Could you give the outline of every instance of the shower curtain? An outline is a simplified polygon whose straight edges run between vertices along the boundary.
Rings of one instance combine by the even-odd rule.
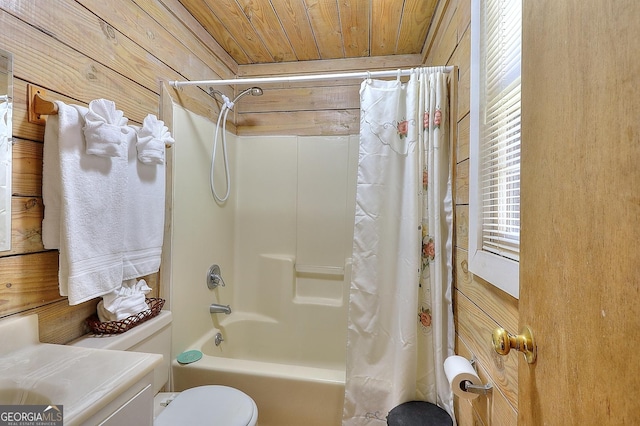
[[[452,307],[452,213],[447,76],[442,69],[422,68],[413,70],[408,83],[367,79],[362,83],[360,91],[361,107],[360,144],[356,200],[352,278],[350,291],[347,352],[347,370],[343,426],[386,425],[386,416],[391,409],[405,401],[420,400],[436,403],[453,415],[453,396],[443,369],[444,358],[453,354],[454,334]]]

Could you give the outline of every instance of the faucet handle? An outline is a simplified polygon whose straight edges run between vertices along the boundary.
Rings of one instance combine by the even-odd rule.
[[[209,289],[213,290],[220,285],[224,287],[225,285],[224,281],[221,275],[220,267],[216,264],[211,265],[207,274],[207,285]]]

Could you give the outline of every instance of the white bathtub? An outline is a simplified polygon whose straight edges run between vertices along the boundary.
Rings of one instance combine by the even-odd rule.
[[[203,352],[203,359],[185,366],[173,361],[173,383],[176,391],[207,384],[223,384],[242,390],[255,400],[259,411],[258,426],[337,426],[341,424],[345,378],[344,345],[327,345],[324,339],[328,329],[319,324],[314,328],[307,324],[293,324],[288,326],[264,316],[249,314],[235,313],[221,321],[219,329],[213,329],[190,347]],[[218,346],[214,345],[214,335],[221,331],[225,340]]]

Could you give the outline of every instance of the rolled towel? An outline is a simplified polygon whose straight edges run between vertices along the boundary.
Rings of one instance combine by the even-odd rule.
[[[103,322],[110,321],[119,321],[133,315],[149,310],[145,300],[145,295],[151,291],[145,280],[130,279],[123,282],[121,287],[103,296],[97,307],[98,318]]]
[[[175,142],[163,121],[157,119],[156,115],[149,114],[144,119],[142,128],[138,132],[137,144],[136,144],[139,161],[145,164],[164,164],[165,150],[165,145],[174,143]]]
[[[123,116],[123,112],[116,109],[114,102],[106,99],[98,99],[90,101],[89,110],[85,116],[85,125],[83,129],[86,142],[86,154],[94,155],[102,157],[123,157],[127,155],[127,150],[124,133],[126,132],[126,125],[128,120]]]

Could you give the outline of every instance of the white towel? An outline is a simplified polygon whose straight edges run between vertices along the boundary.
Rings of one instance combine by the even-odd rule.
[[[60,249],[60,229],[61,203],[62,199],[61,190],[60,154],[58,141],[59,121],[58,115],[48,115],[44,135],[43,160],[43,184],[42,193],[44,208],[44,215],[42,225],[42,240],[45,249]]]
[[[146,304],[145,297],[151,290],[148,286],[145,280],[140,280],[133,279],[124,281],[118,289],[103,295],[103,300],[98,303],[97,310],[98,316],[101,322],[112,321],[119,321],[125,319],[130,316],[149,310],[149,306]]]
[[[114,102],[106,99],[97,99],[90,102],[88,111],[85,117],[85,125],[83,129],[86,142],[86,154],[95,155],[105,157],[125,157],[128,152],[125,137],[127,120],[122,111],[116,109]]]
[[[11,130],[7,127],[9,117],[8,102],[2,100],[5,96],[0,96],[0,226],[3,230],[0,233],[0,250],[6,250],[11,243],[11,198],[10,187],[12,176],[11,169]]]
[[[122,280],[126,280],[154,273],[159,270],[164,231],[165,193],[165,165],[144,164],[137,160],[135,140],[140,129],[130,126],[132,130],[128,135],[129,154],[128,171],[128,183],[124,199],[125,230],[124,235],[123,275]]]
[[[138,159],[145,164],[164,164],[165,150],[165,145],[175,143],[163,121],[157,119],[156,115],[150,114],[145,117],[142,127],[138,133],[137,146]]]
[[[52,195],[42,197],[45,203],[59,190],[60,195],[59,214],[56,218],[56,202],[52,204],[52,212],[47,212],[49,205],[45,204],[45,219],[43,225],[55,227],[54,221],[59,220],[59,245],[60,255],[59,277],[60,295],[67,295],[71,306],[108,293],[122,284],[122,253],[124,237],[123,192],[127,185],[127,157],[100,157],[86,154],[83,134],[84,116],[87,112],[87,108],[73,105],[69,106],[57,100],[58,114],[49,116],[45,136],[45,146],[49,143],[55,144],[57,135],[59,170],[59,180],[55,180],[55,166],[48,168],[46,164],[54,159],[55,153],[47,152],[44,170],[54,176],[50,186],[60,185],[59,189],[52,189]],[[54,233],[53,229],[47,229],[46,233]],[[57,123],[57,132],[53,131]]]

